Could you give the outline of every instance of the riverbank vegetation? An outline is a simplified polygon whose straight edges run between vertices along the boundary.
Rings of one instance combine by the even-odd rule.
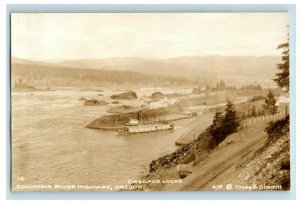
[[[240,121],[236,110],[234,104],[230,101],[228,101],[224,112],[216,112],[214,119],[213,124],[200,134],[194,140],[178,149],[178,150],[170,154],[164,156],[152,161],[149,166],[149,173],[154,172],[161,169],[171,168],[179,164],[183,164],[188,163],[195,160],[197,154],[197,161],[204,159],[207,154],[221,143],[229,135],[237,131]]]

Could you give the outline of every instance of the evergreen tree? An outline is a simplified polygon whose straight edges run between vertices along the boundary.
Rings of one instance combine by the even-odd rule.
[[[210,91],[210,86],[208,85],[206,85],[206,91]]]
[[[213,120],[213,124],[209,127],[209,132],[212,136],[214,140],[215,145],[219,144],[221,142],[229,135],[237,131],[237,129],[239,126],[239,118],[236,110],[233,103],[229,100],[226,106],[225,112],[225,116],[223,112],[216,112]]]
[[[286,42],[288,43],[285,43],[278,45],[277,49],[282,49],[282,63],[277,64],[277,69],[281,72],[277,73],[276,74],[277,78],[273,79],[277,84],[280,87],[286,90],[287,91],[289,91],[289,42]],[[289,41],[289,37],[288,40]]]
[[[251,107],[248,106],[247,112],[247,116],[248,118],[252,116],[251,113]]]
[[[226,85],[224,81],[222,80],[221,79],[219,86],[221,90],[224,90],[226,87]]]
[[[252,105],[251,110],[251,115],[252,117],[256,117],[257,113],[256,110],[256,106],[254,105]]]
[[[223,128],[226,134],[228,135],[233,133],[236,132],[238,127],[239,127],[240,123],[238,115],[234,105],[230,100],[228,100],[225,111],[225,115],[223,124]]]
[[[222,112],[217,111],[215,114],[213,121],[213,124],[209,127],[209,131],[210,135],[212,135],[214,139],[217,143],[218,144],[219,142],[217,141],[221,141],[223,137],[224,133],[223,135],[223,130],[222,128],[224,120],[224,117]]]
[[[213,124],[211,125],[211,129],[215,130],[221,128],[224,120],[224,117],[222,112],[217,111],[215,114],[213,121]]]
[[[265,110],[270,114],[275,114],[277,111],[276,100],[274,95],[270,89],[269,91],[266,98],[265,99],[265,104],[263,105]]]
[[[241,111],[239,115],[241,116],[239,117],[241,120],[245,120],[247,117],[246,113],[242,111],[242,113]]]

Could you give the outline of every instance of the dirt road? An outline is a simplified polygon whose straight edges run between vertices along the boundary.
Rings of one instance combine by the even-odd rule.
[[[208,113],[208,114],[197,116],[194,121],[192,121],[189,125],[189,129],[180,137],[176,140],[175,144],[178,145],[183,145],[187,144],[193,140],[195,139],[195,135],[197,135],[197,136],[206,128],[210,125],[212,124],[213,119],[213,115],[212,113]]]
[[[164,189],[172,190],[177,191],[197,191],[202,190],[210,191],[217,190],[213,188],[219,185],[219,188],[225,188],[225,186],[221,186],[228,177],[228,175],[232,175],[236,171],[236,167],[241,164],[241,162],[254,155],[257,150],[262,147],[267,138],[266,132],[263,132],[266,123],[263,122],[244,129],[234,134],[227,138],[219,148],[215,149],[212,153],[208,155],[206,159],[193,166],[189,170],[193,173],[184,179],[182,184],[178,185],[167,185]]]
[[[262,147],[267,137],[266,133],[262,132],[265,126],[264,123],[262,123],[246,129],[231,136],[233,145],[229,140],[229,144],[222,147],[211,154],[208,159],[205,160],[206,163],[199,163],[192,171],[193,173],[188,177],[186,179],[183,186],[182,186],[177,190],[186,191],[209,190],[215,190],[214,187],[224,182],[221,182],[227,178],[226,174],[230,174],[235,172],[236,166],[242,161],[254,154],[258,149]]]

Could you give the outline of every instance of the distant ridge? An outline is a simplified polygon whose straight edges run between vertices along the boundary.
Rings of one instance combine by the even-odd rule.
[[[211,81],[211,79],[223,79],[228,82],[239,83],[258,82],[267,84],[271,84],[273,83],[271,79],[275,77],[276,69],[276,64],[280,62],[281,58],[278,56],[264,56],[260,57],[252,56],[185,56],[181,57],[164,59],[152,59],[132,57],[96,59],[60,60],[62,61],[48,62],[34,61],[12,57],[12,63],[37,65],[51,67],[77,68],[101,70],[130,71],[146,74],[169,76],[184,78],[188,78],[192,80]]]

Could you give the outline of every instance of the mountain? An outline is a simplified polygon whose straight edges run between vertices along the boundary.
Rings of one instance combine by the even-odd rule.
[[[178,76],[187,75],[191,70],[184,66],[173,64],[175,63],[165,61],[165,60],[156,59],[136,58],[131,57],[129,58],[118,58],[96,59],[90,59],[68,60],[62,61],[57,64],[60,66],[73,67],[78,65],[94,69],[101,69],[112,70],[127,71],[129,70],[138,72],[151,74],[174,75]]]
[[[273,75],[276,68],[276,64],[280,62],[281,58],[277,56],[266,56],[262,57],[248,56],[209,56],[205,57],[193,56],[188,56],[182,57],[164,59],[128,58],[119,58],[97,59],[90,59],[68,60],[59,62],[58,65],[70,67],[79,66],[88,67],[94,69],[127,70],[149,73],[173,75],[181,75],[190,76],[196,74],[207,74],[212,75],[219,74],[224,75],[238,74],[242,75],[246,74],[255,75],[259,73],[266,76]]]
[[[159,59],[137,58],[134,57],[122,58],[88,59],[66,60],[52,62],[41,62],[25,60],[12,57],[12,63],[42,65],[57,67],[93,69],[99,70],[130,71],[146,74],[168,76],[184,78],[194,81],[200,81],[204,83],[209,83],[221,79],[228,83],[242,84],[242,85],[250,83],[260,83],[266,86],[275,85],[271,79],[275,77],[276,69],[276,64],[280,62],[281,58],[278,56],[265,56],[261,57],[249,56],[185,56],[166,59]]]

